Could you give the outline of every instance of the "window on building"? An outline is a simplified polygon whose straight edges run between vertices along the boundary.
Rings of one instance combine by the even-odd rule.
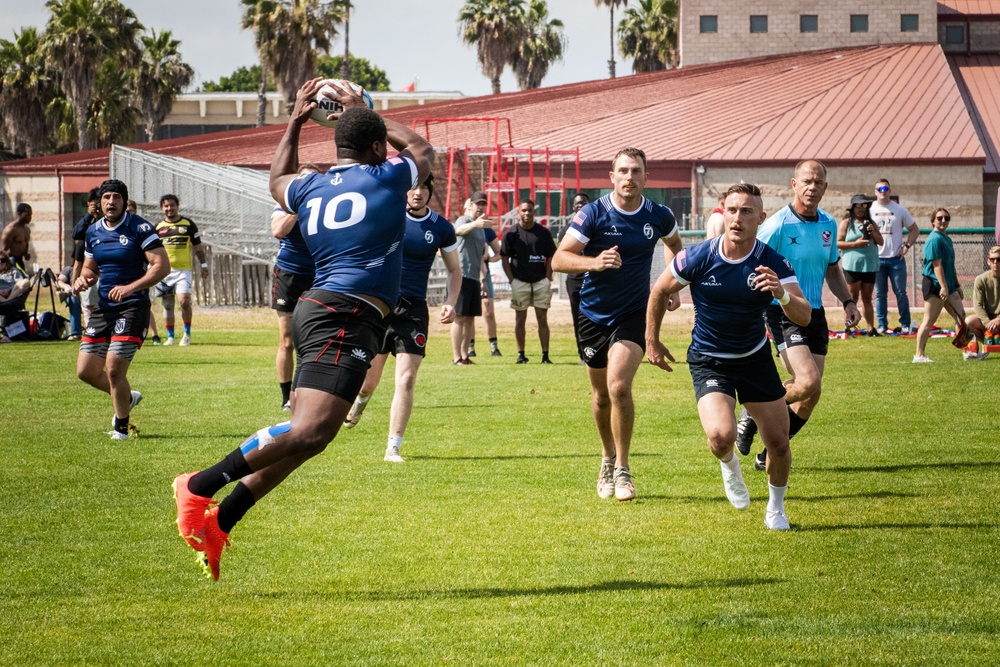
[[[901,14],[901,32],[919,32],[919,15],[915,14]]]
[[[718,33],[718,17],[715,15],[700,15],[700,33]]]
[[[750,15],[750,33],[768,33],[768,15]]]
[[[800,32],[805,33],[813,33],[818,32],[818,15],[800,15]]]
[[[951,45],[960,45],[965,43],[965,33],[964,26],[958,25],[948,25],[945,30],[945,43]]]
[[[869,28],[868,23],[868,14],[852,14],[850,17],[850,31],[853,33],[857,33],[868,32]]]

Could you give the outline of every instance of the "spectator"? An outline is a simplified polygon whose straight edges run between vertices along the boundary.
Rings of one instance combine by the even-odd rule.
[[[725,196],[719,198],[718,205],[714,208],[706,223],[706,240],[722,235],[724,231],[724,208]]]
[[[453,354],[453,363],[457,365],[468,365],[472,363],[468,356],[469,345],[474,333],[474,317],[482,315],[481,292],[481,277],[485,250],[487,243],[485,230],[494,228],[493,221],[485,217],[487,198],[484,192],[475,192],[465,204],[465,214],[455,221],[455,232],[459,242],[458,250],[463,278],[461,289],[455,310],[456,315],[451,331]]]
[[[1000,344],[1000,244],[990,248],[987,259],[988,269],[975,278],[973,293],[973,312],[966,317],[966,322],[979,344]],[[978,351],[966,352],[963,358],[983,360],[989,355],[988,350]]]
[[[86,233],[90,226],[100,218],[99,195],[99,188],[95,187],[88,192],[87,213],[73,226],[72,237],[74,242],[73,255],[73,264],[71,284],[75,284],[81,273],[85,257],[84,250]],[[99,295],[99,283],[79,292],[84,326],[88,323],[93,310],[97,306]]]
[[[4,229],[0,238],[0,256],[7,257],[14,266],[27,273],[27,267],[26,262],[31,259],[28,250],[31,232],[29,225],[32,218],[32,209],[30,205],[22,202],[15,207],[16,219]]]
[[[567,295],[569,299],[575,339],[576,339],[578,354],[581,364],[585,364],[583,348],[580,343],[579,332],[580,310],[580,291],[582,287],[584,274],[580,273],[566,274],[565,282]],[[577,220],[576,215],[584,206],[590,202],[590,198],[586,193],[580,192],[573,199],[573,221]],[[563,226],[558,235],[557,243],[561,243],[563,238],[570,226],[570,222]]]
[[[488,338],[491,349],[491,355],[495,357],[502,356],[498,346],[497,328],[494,303],[494,287],[489,263],[500,261],[500,243],[496,232],[491,228],[484,229],[487,249],[484,254],[481,284],[482,317],[486,325]],[[474,328],[469,343],[468,358],[476,357],[475,347]]]
[[[69,311],[70,333],[66,340],[76,341],[80,340],[82,333],[82,311],[80,297],[74,292],[72,282],[73,267],[71,265],[63,268],[57,277],[56,287],[60,295],[60,299],[65,301]]]
[[[931,217],[933,230],[928,236],[924,245],[923,288],[923,296],[925,301],[924,316],[917,333],[916,352],[913,358],[913,363],[929,363],[933,361],[925,355],[925,347],[930,333],[943,307],[955,318],[956,328],[959,332],[965,328],[965,311],[962,303],[963,293],[956,276],[953,243],[946,233],[951,219],[949,211],[939,207]]]
[[[870,217],[869,210],[873,198],[863,194],[854,194],[845,218],[838,224],[838,247],[842,252],[842,264],[846,280],[850,289],[851,298],[862,305],[862,312],[868,327],[867,336],[879,336],[875,323],[872,297],[877,271],[879,265],[878,246],[883,243],[883,238]]]
[[[542,364],[551,364],[548,353],[550,333],[547,318],[547,311],[551,304],[551,285],[552,277],[551,260],[556,248],[550,231],[545,227],[535,223],[535,203],[531,200],[524,200],[518,207],[519,222],[504,233],[501,251],[503,269],[511,285],[511,306],[515,311],[515,337],[518,350],[517,364],[527,363],[529,359],[525,355],[525,332],[528,307],[534,307],[542,353]]]
[[[876,183],[876,201],[871,205],[870,214],[885,242],[879,247],[879,267],[876,273],[875,298],[876,312],[879,333],[884,333],[888,330],[887,315],[887,292],[890,283],[895,296],[899,313],[900,325],[900,333],[907,334],[915,333],[918,327],[912,323],[907,292],[905,254],[915,243],[919,235],[919,228],[908,211],[903,207],[890,199],[891,187],[887,179],[879,179]],[[906,242],[902,242],[902,231],[905,227],[909,231]]]

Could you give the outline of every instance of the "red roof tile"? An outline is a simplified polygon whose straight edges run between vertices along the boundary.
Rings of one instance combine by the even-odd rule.
[[[1000,173],[1000,150],[997,143],[1000,138],[1000,55],[984,55],[982,56],[952,56],[951,60],[955,67],[957,80],[964,96],[980,141],[986,152],[986,162],[984,173],[995,175]]]
[[[964,17],[977,16],[996,16],[1000,15],[1000,0],[938,0],[938,16],[946,19],[960,16]]]

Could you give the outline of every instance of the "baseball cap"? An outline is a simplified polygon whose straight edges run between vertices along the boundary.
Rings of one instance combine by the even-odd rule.
[[[470,201],[474,203],[483,202],[487,202],[487,197],[485,193],[481,191],[477,191],[472,193],[470,197]]]

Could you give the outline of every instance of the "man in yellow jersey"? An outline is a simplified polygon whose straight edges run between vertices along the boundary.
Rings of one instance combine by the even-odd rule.
[[[191,345],[190,332],[192,317],[191,291],[192,287],[192,271],[191,250],[197,255],[200,266],[202,280],[208,278],[208,265],[198,229],[194,222],[179,214],[179,199],[174,193],[161,196],[160,206],[165,218],[155,226],[157,233],[165,248],[170,261],[171,271],[165,279],[156,286],[156,295],[162,299],[167,337],[163,345],[174,345],[174,307],[175,295],[180,304],[184,333],[179,346]]]

